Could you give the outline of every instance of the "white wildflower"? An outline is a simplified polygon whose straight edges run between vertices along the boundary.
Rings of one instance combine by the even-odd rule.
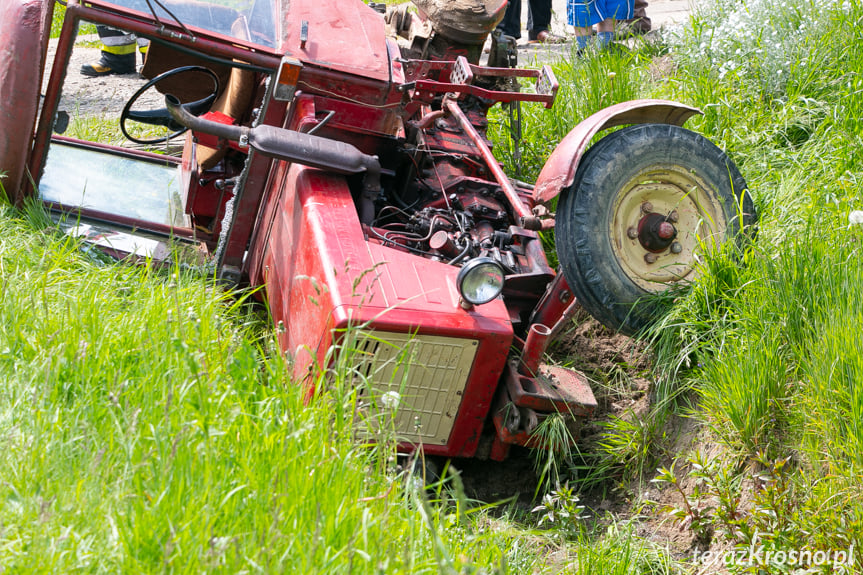
[[[394,391],[388,391],[381,395],[381,402],[384,407],[390,410],[394,410],[399,406],[400,402],[400,394]]]
[[[863,210],[855,210],[850,212],[849,217],[849,223],[853,225],[863,225]]]

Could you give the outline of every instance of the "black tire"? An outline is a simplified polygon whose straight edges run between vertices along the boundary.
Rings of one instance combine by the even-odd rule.
[[[567,281],[583,307],[604,325],[629,335],[635,334],[656,320],[664,307],[657,296],[672,287],[686,284],[698,274],[695,263],[698,253],[731,238],[740,243],[755,222],[754,207],[744,179],[728,156],[703,136],[676,126],[661,124],[642,124],[617,131],[603,138],[586,153],[579,166],[572,186],[562,191],[558,204],[555,239],[560,262]]]

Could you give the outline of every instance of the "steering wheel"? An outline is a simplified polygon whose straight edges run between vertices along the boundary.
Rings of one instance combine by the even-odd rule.
[[[175,75],[187,72],[199,72],[208,75],[213,84],[212,92],[205,98],[184,104],[181,106],[194,116],[198,116],[208,111],[219,93],[220,83],[218,76],[211,69],[201,66],[184,66],[169,70],[158,75],[150,80],[134,93],[125,105],[120,116],[120,127],[123,134],[127,139],[137,143],[147,145],[165,142],[183,133],[188,129],[175,121],[165,107],[152,110],[131,111],[132,107],[143,94],[157,83]],[[163,137],[148,139],[138,138],[130,134],[126,127],[127,120],[158,126],[162,126],[174,131],[170,134]]]

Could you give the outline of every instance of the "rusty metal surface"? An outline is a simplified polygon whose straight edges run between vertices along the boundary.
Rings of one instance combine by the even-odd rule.
[[[529,327],[519,366],[519,372],[529,377],[536,375],[549,342],[551,331],[548,327],[540,323],[534,323]]]
[[[445,109],[456,119],[463,130],[471,139],[503,192],[520,221],[520,225],[528,229],[539,229],[533,224],[538,224],[539,220],[533,215],[529,208],[521,199],[504,171],[493,155],[487,144],[467,118],[457,102],[448,98],[444,100]]]
[[[546,202],[557,196],[562,190],[572,184],[579,163],[593,137],[602,130],[621,125],[648,123],[661,123],[682,126],[690,117],[702,113],[698,109],[671,101],[644,99],[625,102],[608,107],[592,115],[575,126],[555,149],[544,166],[536,182],[533,194],[534,200],[538,202]]]
[[[28,187],[25,171],[38,108],[41,78],[45,60],[53,3],[39,0],[5,0],[3,4],[0,20],[0,118],[0,171],[7,173],[2,183],[8,195],[16,204],[20,203]]]
[[[453,61],[409,60],[404,63],[405,81],[415,84],[410,94],[413,101],[431,103],[442,94],[452,93],[458,95],[458,100],[470,95],[496,102],[509,102],[518,101],[542,103],[546,108],[551,108],[555,100],[559,85],[550,66],[544,66],[539,70],[511,68],[499,68],[479,66],[469,63],[462,55]],[[489,78],[529,78],[535,80],[534,92],[527,92],[482,88],[473,84],[477,77]]]
[[[568,319],[574,311],[573,304],[575,299],[571,289],[563,273],[558,273],[547,287],[546,291],[534,310],[530,319],[531,323],[538,323],[552,327],[552,337],[562,321]]]
[[[576,416],[590,416],[598,405],[594,396],[584,375],[576,371],[556,366],[541,365],[537,378],[526,377],[510,367],[506,376],[508,391],[515,405],[543,412],[554,412]]]
[[[495,436],[490,457],[496,460],[503,460],[508,452],[508,444],[536,448],[547,448],[541,437],[534,432],[542,420],[554,414],[563,414],[572,438],[577,439],[581,419],[591,415],[596,407],[596,401],[583,375],[575,371],[560,367],[544,365],[540,366],[540,375],[536,379],[523,376],[516,371],[514,364],[510,363],[505,372],[506,386],[498,390],[492,410],[492,418],[495,429]]]

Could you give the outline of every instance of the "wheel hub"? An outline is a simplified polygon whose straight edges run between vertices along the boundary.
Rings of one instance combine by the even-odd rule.
[[[692,279],[699,252],[709,249],[722,241],[727,224],[721,204],[715,197],[710,187],[696,173],[679,165],[669,164],[652,166],[640,172],[621,188],[614,206],[611,224],[612,246],[622,271],[637,285],[649,292],[664,291],[669,284]]]
[[[659,253],[670,247],[677,235],[677,229],[668,220],[668,216],[654,212],[651,212],[641,218],[638,224],[638,240],[645,250],[655,253]]]

